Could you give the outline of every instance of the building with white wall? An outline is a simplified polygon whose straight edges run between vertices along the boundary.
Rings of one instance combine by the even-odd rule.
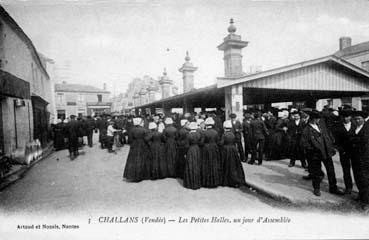
[[[25,149],[26,144],[38,138],[44,146],[49,141],[49,122],[50,114],[48,107],[51,97],[51,84],[49,76],[33,43],[11,16],[0,5],[0,100],[0,151],[8,156],[15,151],[21,149]]]

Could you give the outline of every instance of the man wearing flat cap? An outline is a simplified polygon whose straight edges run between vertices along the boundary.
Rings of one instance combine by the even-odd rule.
[[[333,194],[341,195],[344,193],[338,189],[332,157],[335,153],[335,150],[333,146],[333,140],[324,125],[319,123],[321,117],[320,113],[316,111],[312,111],[309,115],[310,116],[308,126],[304,129],[302,139],[303,145],[307,155],[309,155],[310,160],[309,164],[310,174],[311,174],[314,191],[313,190],[314,195],[319,196],[321,195],[320,188],[320,184],[323,178],[322,173],[321,167],[321,163],[323,163],[325,167],[328,176],[329,186],[329,192]]]
[[[235,113],[231,113],[230,115],[232,126],[232,131],[235,136],[235,139],[238,151],[240,156],[240,160],[243,162],[245,162],[245,157],[241,140],[242,140],[242,131],[243,131],[241,122],[235,118],[237,118],[237,116]]]

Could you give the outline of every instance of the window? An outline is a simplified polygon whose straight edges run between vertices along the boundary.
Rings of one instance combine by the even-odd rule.
[[[76,106],[78,104],[75,102],[67,102],[67,105],[70,106]]]
[[[84,95],[83,94],[79,94],[77,97],[77,102],[80,103],[84,103]]]
[[[64,94],[62,93],[58,93],[57,96],[57,104],[62,104],[60,105],[64,104]]]
[[[98,102],[102,102],[102,96],[103,95],[99,94],[97,95],[98,101]]]
[[[366,62],[362,62],[362,68],[366,70],[367,71],[369,71],[369,61],[364,61]]]

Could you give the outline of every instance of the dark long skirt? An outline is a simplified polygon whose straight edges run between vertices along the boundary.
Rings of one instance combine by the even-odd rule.
[[[165,154],[168,172],[168,177],[176,177],[176,166],[177,148],[175,139],[169,138],[165,144]]]
[[[205,144],[203,148],[202,167],[201,166],[202,172],[202,186],[207,187],[216,187],[222,184],[221,167],[220,155],[218,147],[216,143],[208,143],[210,144]]]
[[[223,149],[222,156],[224,164],[223,181],[223,186],[237,187],[246,184],[245,180],[245,176],[240,159],[238,153],[237,149],[235,145],[225,145]]]
[[[188,147],[178,146],[177,150],[176,165],[176,173],[177,177],[183,179],[185,163],[185,157],[188,149],[186,148]]]
[[[186,159],[184,173],[183,183],[184,187],[191,189],[199,189],[201,186],[201,154],[200,149],[198,145],[191,145],[186,155]]]
[[[150,147],[152,160],[151,173],[151,179],[155,180],[156,179],[164,178],[168,175],[167,170],[167,165],[165,161],[164,148],[164,147],[163,143],[159,142],[153,142]]]
[[[130,181],[137,182],[143,180],[148,177],[147,176],[147,171],[145,163],[146,160],[150,157],[148,153],[148,147],[144,141],[143,138],[132,143],[130,149],[127,159],[124,171],[123,177]]]

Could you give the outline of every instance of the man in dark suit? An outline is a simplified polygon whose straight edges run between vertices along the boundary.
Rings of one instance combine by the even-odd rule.
[[[365,118],[369,117],[366,112],[358,111],[354,112],[354,116],[356,124],[355,130],[351,139],[353,149],[352,160],[352,167],[355,181],[359,191],[359,195],[358,199],[363,205],[363,209],[369,214],[369,124],[365,122]]]
[[[251,122],[250,125],[251,135],[252,149],[252,153],[251,160],[247,163],[252,164],[254,164],[258,153],[258,165],[261,165],[262,163],[263,156],[264,152],[265,136],[269,134],[265,124],[263,120],[261,118],[261,114],[262,113],[258,112],[254,114],[254,118]]]
[[[245,157],[241,140],[242,140],[242,131],[243,131],[241,122],[235,118],[237,118],[237,115],[234,113],[230,114],[230,115],[232,126],[232,131],[235,136],[236,145],[240,156],[240,160],[243,162],[245,162]]]
[[[70,159],[73,160],[79,155],[78,152],[78,143],[79,145],[78,138],[80,137],[82,129],[80,123],[76,120],[76,116],[75,115],[71,115],[70,118],[71,119],[68,123],[66,127],[66,131],[68,140],[69,146]]]
[[[351,117],[352,111],[346,110],[340,112],[341,122],[334,127],[334,131],[335,143],[338,150],[341,164],[343,171],[343,176],[345,184],[345,194],[351,194],[352,189],[353,187],[353,183],[351,175],[352,150],[351,139],[354,133],[356,128],[356,124],[352,121]]]
[[[323,162],[328,176],[329,186],[329,192],[333,194],[341,195],[344,193],[338,189],[337,184],[333,162],[331,157],[335,154],[335,150],[333,147],[333,139],[329,134],[327,129],[322,124],[318,124],[321,117],[320,113],[316,111],[312,111],[310,114],[308,126],[304,129],[302,139],[304,148],[306,152],[310,158],[310,172],[312,179],[312,183],[314,190],[314,195],[319,196],[321,195],[320,188],[320,184],[323,178],[322,173],[321,167],[321,163]]]
[[[289,167],[293,167],[294,166],[297,159],[301,161],[301,165],[303,168],[307,168],[304,151],[302,146],[301,139],[303,131],[306,126],[306,125],[301,119],[300,112],[296,111],[292,111],[291,115],[293,119],[289,122],[287,126],[288,130],[287,129],[287,134],[289,134],[290,141],[289,145],[290,149],[289,150],[290,162]]]
[[[90,116],[87,116],[86,121],[85,119],[86,126],[86,130],[88,145],[91,148],[93,145],[93,132],[95,128],[96,128],[94,119]]]
[[[107,116],[104,114],[102,114],[100,118],[97,120],[96,125],[96,126],[99,130],[99,141],[101,145],[101,148],[104,149],[108,146],[106,145],[107,127],[108,127]]]
[[[251,123],[252,117],[250,113],[245,113],[243,123],[242,125],[243,129],[244,146],[245,162],[246,160],[247,162],[249,153],[252,153],[252,149],[251,134]]]

